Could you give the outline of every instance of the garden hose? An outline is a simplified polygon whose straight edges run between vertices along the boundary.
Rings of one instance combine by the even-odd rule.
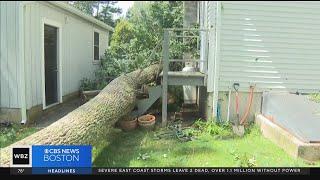
[[[240,120],[239,105],[239,94],[238,89],[239,91],[239,85],[238,83],[234,83],[233,86],[235,90],[236,98],[236,109],[237,119],[235,125],[244,125],[244,124],[246,121],[250,111],[252,105],[254,89],[255,88],[254,86],[250,86],[250,88],[249,101],[248,101],[246,110],[244,115]]]
[[[168,126],[169,131],[168,131],[155,135],[155,139],[172,138],[177,138],[179,141],[184,142],[190,141],[194,139],[193,138],[185,133],[184,132],[185,129],[188,129],[188,127],[183,128],[182,129],[181,124],[173,124]]]
[[[246,121],[251,108],[252,103],[253,99],[254,86],[250,86],[250,92],[249,99],[246,111],[244,116],[242,117],[240,121],[240,125],[243,125]]]

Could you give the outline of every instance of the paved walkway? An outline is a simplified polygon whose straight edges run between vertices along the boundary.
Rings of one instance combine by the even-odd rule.
[[[81,105],[80,100],[79,98],[75,99],[74,99],[63,104],[58,107],[50,112],[46,113],[39,118],[35,120],[35,122],[34,126],[38,128],[44,128],[63,117]]]

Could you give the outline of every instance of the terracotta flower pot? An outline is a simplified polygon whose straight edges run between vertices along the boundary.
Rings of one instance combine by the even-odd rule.
[[[120,128],[125,131],[129,131],[137,128],[138,124],[137,122],[137,118],[133,118],[135,119],[126,120],[128,119],[119,121]]]
[[[139,126],[145,129],[150,129],[154,128],[155,124],[155,116],[148,114],[146,115],[141,116],[138,118],[138,122]]]

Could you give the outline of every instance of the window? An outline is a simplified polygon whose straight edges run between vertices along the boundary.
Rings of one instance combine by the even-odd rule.
[[[98,32],[94,32],[94,60],[98,61],[99,59],[100,61],[99,48],[99,33]]]

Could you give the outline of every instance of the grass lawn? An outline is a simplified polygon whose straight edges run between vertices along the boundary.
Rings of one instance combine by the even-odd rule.
[[[0,134],[0,148],[5,147],[15,142],[24,138],[37,131],[38,131],[38,129],[33,127],[27,127],[15,124],[12,125],[8,127],[1,127]]]
[[[258,127],[254,127],[242,138],[234,138],[225,140],[213,138],[211,135],[202,135],[195,140],[187,142],[181,142],[175,138],[156,140],[154,138],[154,132],[147,132],[138,130],[126,133],[120,132],[113,134],[110,143],[102,143],[98,146],[93,148],[94,166],[101,167],[175,167],[179,166],[186,167],[228,167],[247,166],[270,167],[291,167],[320,166],[320,162],[311,165],[306,163],[300,159],[297,160],[291,157],[281,149],[260,134]],[[146,158],[141,158],[143,154]]]
[[[311,100],[316,101],[314,102],[320,103],[320,93],[316,93],[312,94],[309,96]]]
[[[158,139],[153,138],[156,132],[137,130],[130,132],[115,131],[103,142],[93,148],[93,166],[102,167],[230,167],[247,166],[270,167],[298,167],[313,166],[320,167],[320,162],[309,164],[300,159],[295,159],[291,157],[281,149],[267,139],[263,137],[257,127],[252,127],[248,133],[242,138],[217,139],[207,133],[200,133],[196,140],[186,142],[182,142],[175,138]],[[33,127],[23,127],[19,125],[14,125],[8,128],[1,127],[0,142],[0,147],[4,147],[13,143],[39,130]]]

